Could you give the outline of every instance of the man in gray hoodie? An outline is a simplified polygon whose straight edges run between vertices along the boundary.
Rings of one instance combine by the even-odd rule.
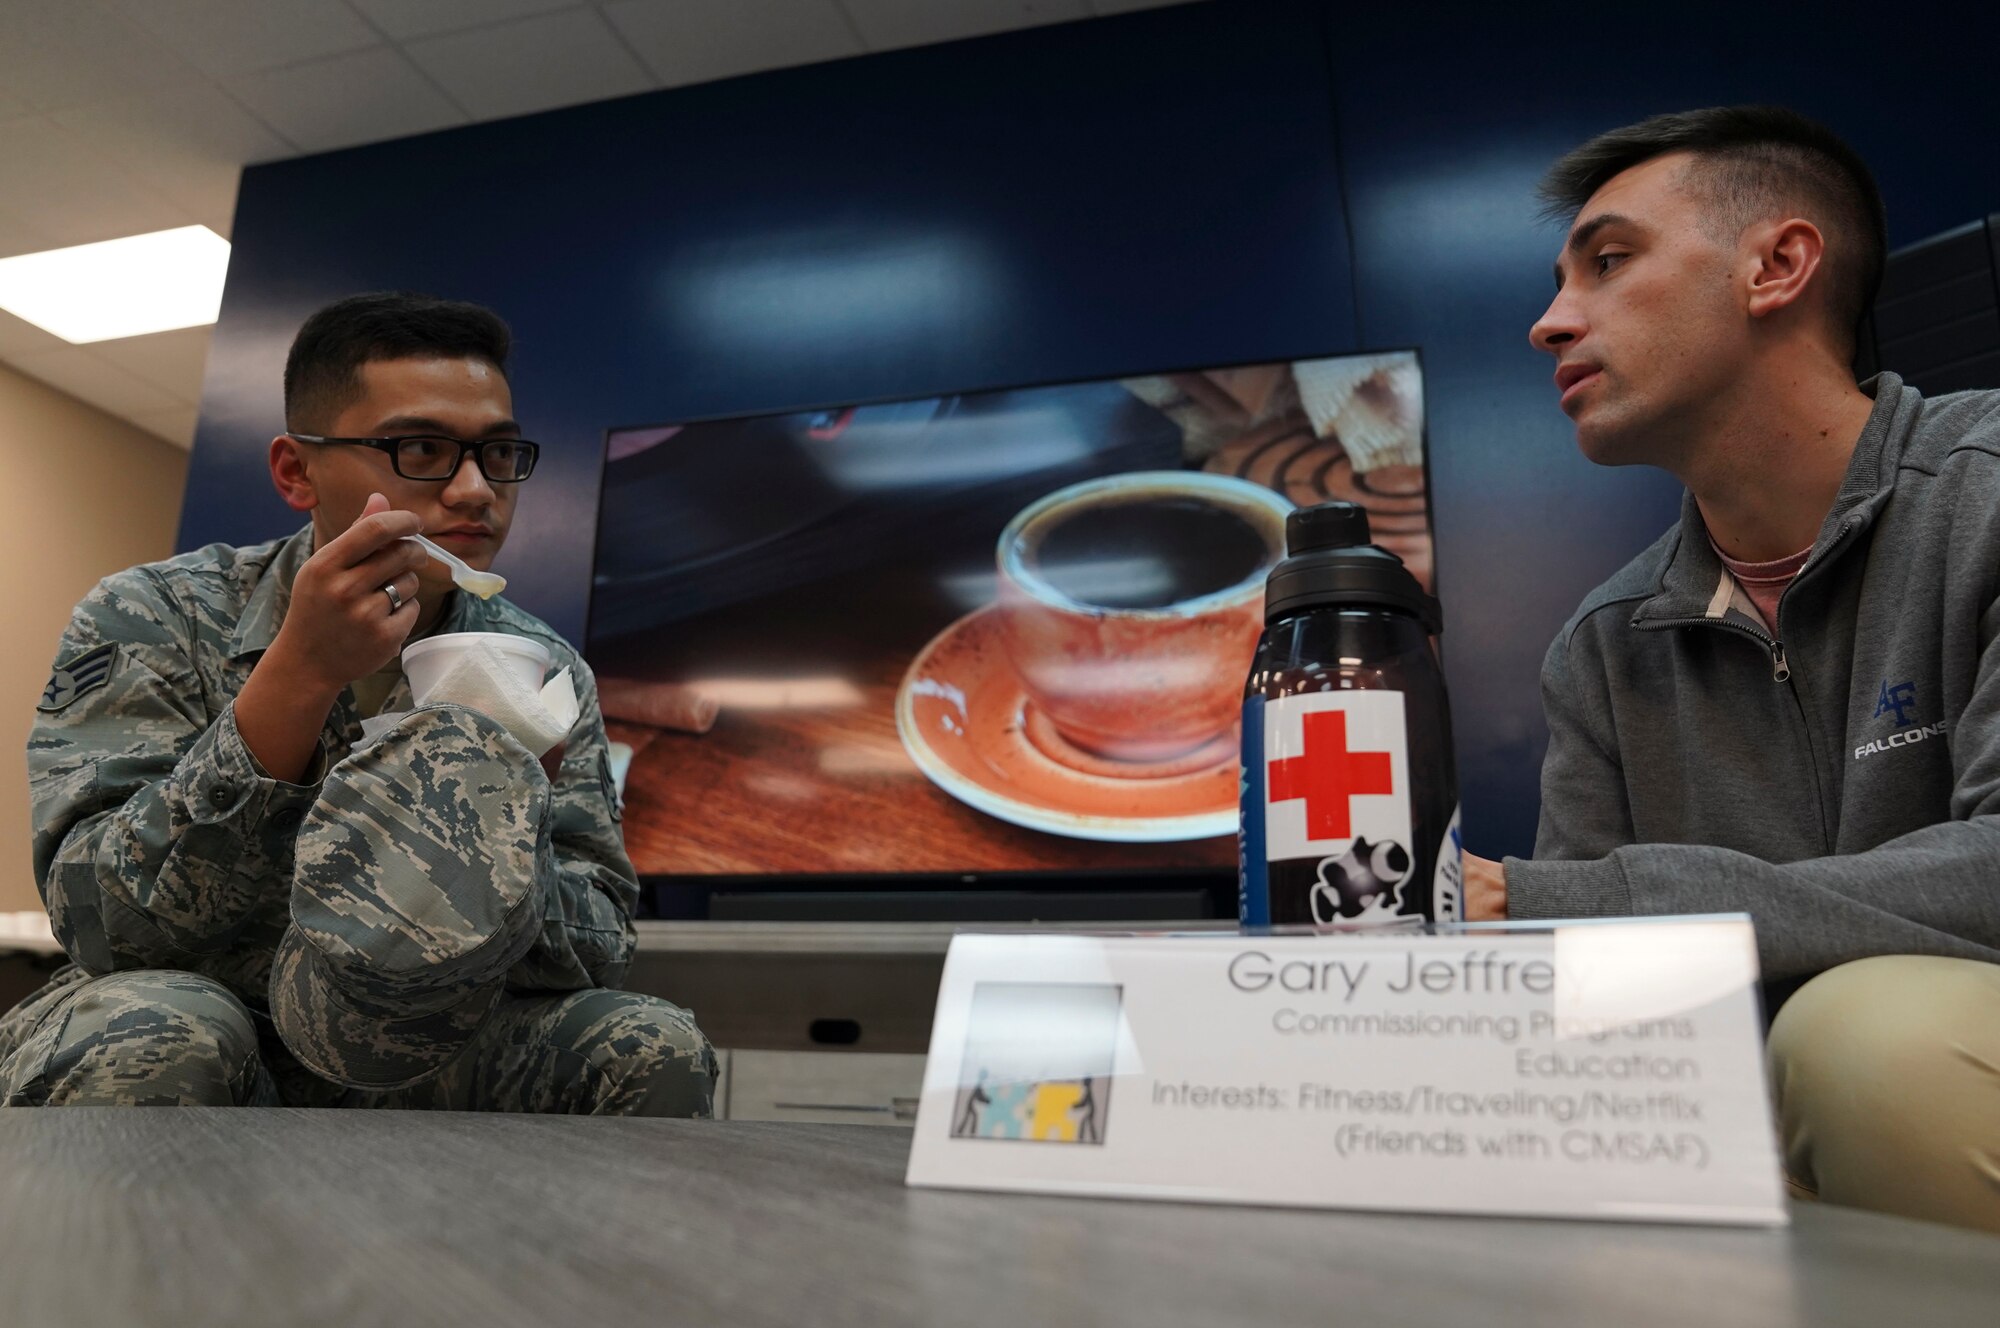
[[[1556,163],[1542,186],[1553,213],[1572,222],[1554,272],[1559,293],[1529,335],[1557,360],[1556,385],[1585,455],[1603,465],[1659,465],[1687,486],[1680,523],[1588,597],[1551,645],[1541,681],[1550,730],[1534,859],[1468,860],[1468,910],[1475,921],[1747,911],[1755,918],[1764,975],[1781,1006],[1768,1043],[1787,1168],[1797,1188],[1829,1200],[2000,1230],[2000,606],[2000,391],[1923,398],[1889,372],[1858,385],[1851,371],[1857,327],[1878,287],[1886,250],[1880,198],[1865,163],[1825,128],[1779,108],[1732,107],[1661,116],[1599,136]]]

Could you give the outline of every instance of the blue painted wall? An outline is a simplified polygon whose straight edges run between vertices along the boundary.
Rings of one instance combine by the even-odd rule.
[[[1220,1],[665,92],[257,168],[244,174],[230,280],[211,356],[180,544],[254,540],[294,528],[265,478],[263,448],[280,424],[279,370],[296,323],[320,303],[363,288],[419,288],[493,304],[516,325],[516,404],[551,450],[502,564],[525,605],[581,639],[602,431],[608,425],[1384,346],[1421,346],[1427,375],[1439,556],[1469,844],[1482,853],[1525,852],[1532,842],[1543,731],[1535,678],[1543,650],[1576,601],[1673,519],[1675,490],[1656,474],[1596,470],[1578,456],[1527,327],[1546,302],[1556,232],[1533,219],[1532,184],[1548,161],[1592,132],[1660,110],[1751,99],[1781,100],[1828,120],[1875,162],[1890,202],[1892,241],[1903,244],[2000,207],[2000,97],[1975,43],[1932,44],[1899,65],[1883,49],[1904,39],[1872,25],[1820,27],[1794,7],[1706,3],[1617,17],[1521,6],[1366,7],[1307,0]]]
[[[316,306],[357,290],[405,287],[479,301],[502,311],[519,336],[513,376],[518,416],[548,448],[500,564],[519,602],[580,642],[604,431],[609,426],[1351,349],[1355,325],[1323,57],[1311,7],[1280,5],[1246,24],[1225,5],[1201,5],[867,58],[641,96],[254,168],[242,180],[229,278],[211,355],[179,544],[258,539],[297,528],[271,492],[263,457],[282,422],[280,372],[292,332]]]

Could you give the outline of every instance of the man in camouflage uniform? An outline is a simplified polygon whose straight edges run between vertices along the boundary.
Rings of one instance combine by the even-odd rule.
[[[269,454],[278,492],[313,523],[289,539],[242,549],[217,546],[106,578],[74,612],[29,743],[37,873],[55,932],[73,962],[0,1021],[0,1099],[11,1105],[105,1104],[314,1105],[709,1115],[714,1056],[686,1010],[616,988],[632,952],[636,879],[622,847],[603,722],[589,669],[549,627],[503,600],[475,601],[403,536],[423,531],[483,570],[498,552],[537,449],[520,441],[505,373],[508,331],[488,310],[415,296],[374,294],[329,305],[303,326],[286,365],[287,427]],[[500,631],[539,640],[578,681],[581,717],[564,744],[539,760],[489,717],[459,705],[413,706],[398,653],[418,635]],[[361,721],[408,711],[371,740]]]

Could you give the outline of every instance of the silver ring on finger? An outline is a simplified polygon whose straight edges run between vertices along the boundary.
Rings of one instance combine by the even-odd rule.
[[[396,614],[406,601],[393,582],[383,585],[380,589],[388,597],[391,607],[391,615]]]

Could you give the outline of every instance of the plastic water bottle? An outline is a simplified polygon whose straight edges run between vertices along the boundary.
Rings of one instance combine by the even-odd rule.
[[[1334,502],[1294,511],[1287,519],[1287,556],[1267,578],[1264,633],[1253,658],[1243,706],[1239,914],[1244,926],[1359,926],[1461,919],[1463,894],[1457,784],[1446,687],[1431,638],[1442,630],[1441,608],[1395,556],[1371,543],[1366,511],[1354,504]]]

